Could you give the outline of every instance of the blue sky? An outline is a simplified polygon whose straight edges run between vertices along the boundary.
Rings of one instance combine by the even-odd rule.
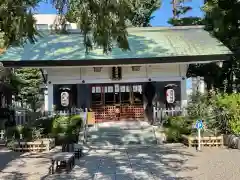
[[[154,18],[151,22],[152,26],[169,26],[168,22],[167,24],[168,19],[172,17],[172,4],[170,4],[171,0],[162,0],[162,5],[160,9],[159,9],[153,14]],[[205,0],[189,0],[189,2],[185,4],[188,5],[189,5],[193,8],[192,11],[188,12],[185,16],[203,16],[203,13],[200,8],[203,4],[203,1]],[[52,6],[50,3],[44,3],[42,2],[37,9],[37,12],[40,14],[55,14],[56,12],[56,11]],[[191,88],[191,80],[190,78],[187,82],[187,87],[188,89]]]
[[[167,21],[171,16],[172,18],[172,6],[170,3],[171,0],[162,0],[162,4],[161,8],[154,13],[153,16],[155,16],[151,23],[154,26],[169,26],[167,22]],[[185,3],[190,6],[194,9],[193,10],[187,13],[186,16],[202,16],[203,14],[200,9],[200,8],[203,4],[203,0],[192,0],[192,2]],[[52,14],[56,13],[56,11],[52,6],[50,3],[46,3],[42,2],[37,9],[38,14],[39,13],[48,14]]]

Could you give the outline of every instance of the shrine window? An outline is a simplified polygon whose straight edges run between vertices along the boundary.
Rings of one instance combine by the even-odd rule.
[[[114,88],[113,86],[105,86],[104,89],[104,95],[105,101],[105,105],[111,105],[115,104],[115,101]]]
[[[102,103],[102,88],[99,86],[92,86],[92,104],[95,105],[101,105]]]
[[[130,87],[128,86],[122,85],[120,86],[121,98],[121,103],[126,104],[130,104]]]
[[[132,88],[132,94],[133,100],[133,104],[143,104],[143,96],[142,89],[142,85],[133,85]]]

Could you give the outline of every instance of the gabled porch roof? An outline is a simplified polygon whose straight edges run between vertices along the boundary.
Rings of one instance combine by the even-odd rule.
[[[110,54],[103,54],[102,49],[96,48],[88,54],[85,54],[85,48],[83,44],[83,36],[77,32],[61,35],[45,33],[41,39],[40,37],[38,42],[34,44],[25,44],[24,47],[10,47],[4,54],[0,55],[0,61],[3,62],[4,66],[10,66],[14,67],[21,66],[41,66],[68,66],[105,65],[128,64],[163,63],[184,62],[189,63],[193,62],[212,61],[218,61],[227,60],[229,55],[233,53],[220,42],[211,36],[208,32],[204,30],[202,26],[186,26],[184,27],[158,27],[136,28],[129,28],[128,30],[129,36],[128,37],[131,51],[123,51],[115,46]]]

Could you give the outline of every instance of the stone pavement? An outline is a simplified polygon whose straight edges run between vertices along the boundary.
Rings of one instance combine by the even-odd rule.
[[[165,147],[153,147],[151,148],[130,148],[118,150],[92,150],[86,154],[87,155],[80,160],[76,161],[76,165],[70,174],[49,175],[45,180],[64,179],[98,180],[159,180],[163,179],[166,180],[170,180],[175,179],[177,173],[182,163],[185,159],[184,154],[180,154],[175,150],[171,148]]]
[[[106,147],[119,148],[123,146],[136,145],[156,145],[157,141],[154,127],[150,125],[149,124],[148,122],[140,121],[121,121],[117,122],[109,122],[98,124],[94,127],[89,128],[88,135],[88,144],[92,147],[94,146],[98,148],[99,147]]]
[[[57,152],[61,151],[60,147],[55,148],[49,152],[39,153],[22,153],[12,152],[4,148],[0,148],[0,180],[91,180],[182,180],[240,180],[240,151],[236,150],[220,148],[204,148],[202,152],[198,152],[193,148],[187,148],[180,144],[156,144],[154,140],[156,139],[154,134],[153,127],[145,122],[117,122],[101,124],[97,127],[89,129],[89,133],[91,140],[85,149],[83,157],[79,160],[76,159],[74,169],[68,174],[64,173],[49,175],[50,161],[51,156]]]
[[[76,164],[73,170],[68,174],[62,173],[60,174],[48,175],[48,171],[50,166],[50,156],[61,149],[55,148],[52,152],[35,154],[10,152],[5,149],[0,149],[0,180],[67,180],[65,179],[74,180],[129,180],[133,179],[156,180],[239,180],[240,174],[240,151],[238,150],[214,148],[204,148],[202,152],[196,152],[196,150],[190,147],[190,149],[178,144],[171,144],[167,145],[163,145],[153,146],[149,148],[130,148],[118,150],[89,150],[81,160],[76,160]]]

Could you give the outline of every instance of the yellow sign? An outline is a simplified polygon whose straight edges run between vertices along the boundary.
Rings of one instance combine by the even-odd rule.
[[[87,115],[87,124],[90,125],[94,125],[95,123],[95,113],[93,112],[88,112]]]

